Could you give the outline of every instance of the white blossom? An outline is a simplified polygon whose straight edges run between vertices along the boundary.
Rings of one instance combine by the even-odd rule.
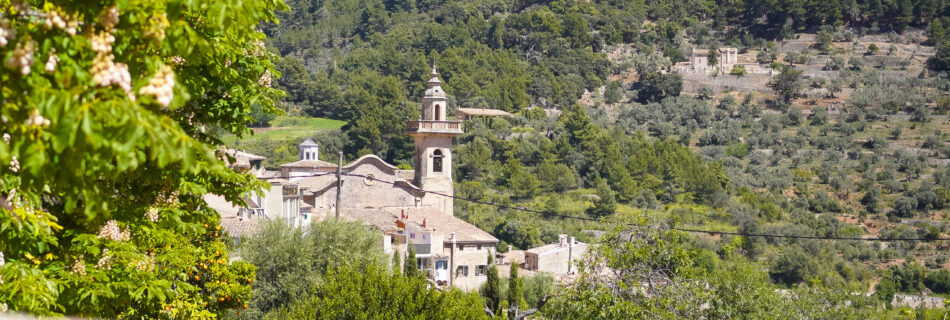
[[[115,41],[115,36],[108,32],[101,32],[97,34],[90,37],[91,49],[96,52],[104,53],[108,53],[112,51],[112,45]]]
[[[173,89],[175,85],[175,74],[171,67],[166,65],[159,69],[159,71],[152,77],[147,85],[139,89],[139,93],[145,95],[153,95],[161,106],[166,107],[171,103],[174,96]]]
[[[111,240],[118,241],[127,241],[130,237],[130,233],[128,228],[122,231],[121,232],[115,220],[109,220],[100,230],[98,237]]]
[[[99,86],[106,87],[114,84],[117,85],[127,93],[131,92],[131,77],[127,65],[123,63],[114,63],[114,55],[101,53],[94,59],[92,69],[93,79]]]
[[[270,70],[267,70],[262,76],[259,80],[258,84],[264,87],[269,88],[270,88],[272,84],[272,78]]]
[[[0,13],[0,47],[4,47],[9,43],[9,39],[13,38],[15,34],[14,29],[10,28],[8,20],[4,17],[2,13]]]
[[[19,44],[9,57],[5,61],[5,67],[13,69],[19,69],[22,75],[27,75],[30,73],[33,60],[33,50],[34,46],[32,42],[27,42],[24,44]]]
[[[19,171],[20,167],[20,163],[18,162],[18,158],[15,156],[13,156],[11,161],[10,162],[10,167],[11,171],[15,173]]]
[[[3,267],[5,264],[5,258],[3,252],[0,252],[0,267]]]
[[[6,133],[5,132],[2,136],[2,141],[6,143],[10,141],[11,138],[10,134]]]
[[[185,63],[186,61],[185,59],[180,56],[173,56],[169,58],[170,62],[171,62],[176,65],[181,65]]]
[[[44,24],[47,29],[51,29],[54,27],[61,29],[66,29],[67,24],[65,20],[61,17],[57,11],[51,11],[46,14],[46,18]]]
[[[45,127],[51,124],[50,120],[44,117],[40,114],[38,109],[34,109],[29,116],[25,122],[25,126],[30,126]]]
[[[119,23],[119,12],[115,6],[112,6],[102,11],[98,17],[98,21],[100,25],[107,29],[111,29]]]
[[[107,249],[103,249],[102,256],[96,265],[96,268],[99,269],[111,270],[112,258],[109,254],[109,249],[105,248]]]
[[[76,260],[75,260],[70,269],[71,269],[72,272],[77,274],[81,276],[85,276],[86,274],[86,268],[85,263],[81,258]]]
[[[159,220],[159,216],[158,209],[153,207],[149,209],[146,213],[146,219],[151,222],[156,222]]]
[[[75,36],[77,32],[77,30],[79,23],[77,20],[70,20],[67,25],[66,29],[65,29],[70,36]]]
[[[55,71],[56,65],[59,60],[55,53],[49,56],[48,60],[45,65],[45,71],[48,73],[52,73]]]

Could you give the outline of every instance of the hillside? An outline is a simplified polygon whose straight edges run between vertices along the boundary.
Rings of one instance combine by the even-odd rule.
[[[291,1],[279,24],[265,26],[269,46],[285,58],[277,63],[283,75],[276,85],[289,93],[282,105],[289,115],[331,118],[346,122],[340,129],[313,136],[326,156],[342,150],[349,160],[371,152],[394,164],[411,165],[411,140],[405,133],[405,120],[418,118],[418,101],[432,63],[438,67],[450,98],[449,113],[457,107],[502,109],[516,114],[516,118],[467,121],[465,134],[456,139],[454,173],[457,196],[570,216],[603,219],[645,215],[665,226],[743,233],[836,238],[913,238],[925,241],[837,241],[692,233],[687,246],[696,262],[728,265],[748,263],[768,272],[768,283],[775,288],[813,287],[857,293],[877,293],[875,302],[890,302],[894,292],[950,294],[940,282],[950,264],[941,239],[948,237],[950,210],[950,77],[950,49],[944,29],[950,10],[945,4],[925,1],[773,2],[461,1]],[[554,242],[564,232],[593,243],[605,223],[552,217],[457,200],[456,214],[519,249]],[[736,61],[723,71],[719,62],[709,62],[710,71],[694,72],[693,57],[735,48]],[[280,137],[280,148],[253,146],[253,151],[284,160],[300,137]]]

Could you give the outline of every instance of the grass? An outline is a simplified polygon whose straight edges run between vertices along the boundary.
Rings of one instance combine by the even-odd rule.
[[[235,144],[237,141],[246,142],[252,142],[265,139],[270,140],[291,140],[310,135],[318,131],[338,130],[346,123],[343,121],[321,118],[316,118],[293,116],[280,116],[271,122],[272,126],[268,128],[255,128],[253,134],[239,139],[234,135],[227,135],[222,138],[225,144],[230,146]]]

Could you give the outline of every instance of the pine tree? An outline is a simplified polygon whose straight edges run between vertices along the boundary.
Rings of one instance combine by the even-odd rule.
[[[943,45],[946,38],[946,31],[942,24],[941,19],[933,19],[935,20],[931,23],[929,33],[930,41],[934,43],[935,46],[939,46]]]
[[[596,186],[597,194],[599,198],[594,202],[594,206],[587,209],[588,216],[596,217],[601,217],[613,214],[615,212],[617,205],[614,192],[610,188],[606,180],[598,177]]]
[[[407,244],[407,255],[403,267],[405,276],[410,278],[419,276],[420,273],[418,269],[416,255],[414,247],[411,241]]]
[[[523,279],[520,279],[518,273],[518,264],[512,263],[511,265],[509,281],[508,300],[509,307],[518,309],[525,307],[524,298],[524,288]]]

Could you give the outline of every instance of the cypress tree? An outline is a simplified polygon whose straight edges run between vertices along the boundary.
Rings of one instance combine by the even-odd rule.
[[[408,252],[403,267],[405,276],[410,278],[418,276],[419,272],[417,264],[415,251],[412,242],[409,242],[407,246],[408,250],[406,251]]]
[[[524,299],[523,294],[523,280],[519,278],[518,271],[518,266],[515,262],[511,264],[509,283],[508,298],[508,303],[510,307],[516,308],[520,308],[525,307]]]
[[[486,302],[491,310],[496,310],[501,301],[500,292],[500,280],[498,274],[497,267],[494,265],[492,256],[489,253],[488,260],[487,280],[485,293]]]

